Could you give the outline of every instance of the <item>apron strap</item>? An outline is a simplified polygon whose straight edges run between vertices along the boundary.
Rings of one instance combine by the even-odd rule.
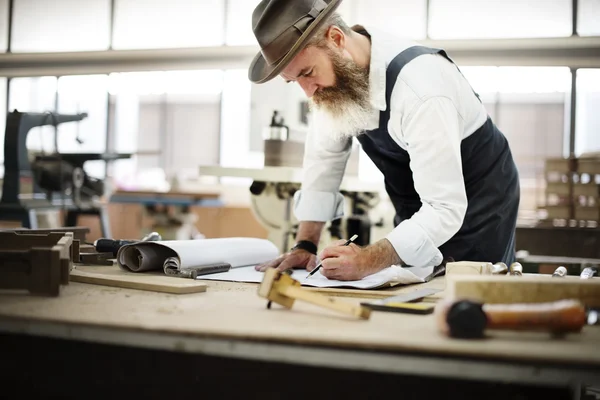
[[[389,121],[390,113],[390,105],[392,92],[398,77],[402,69],[411,61],[419,56],[427,54],[440,54],[455,66],[461,75],[463,74],[458,67],[443,49],[432,48],[424,46],[412,46],[399,53],[389,64],[386,71],[386,92],[385,96],[386,100],[386,109],[380,112],[379,128],[387,128],[387,122]],[[478,99],[481,102],[479,95],[471,88]]]

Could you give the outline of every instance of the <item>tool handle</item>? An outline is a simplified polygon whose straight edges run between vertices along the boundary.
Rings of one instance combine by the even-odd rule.
[[[525,330],[542,330],[556,332],[575,332],[580,331],[586,322],[586,312],[585,308],[579,301],[573,300],[562,300],[549,303],[511,304],[484,304],[483,309],[487,317],[487,328],[494,329]]]
[[[321,294],[310,292],[296,286],[286,286],[279,289],[280,293],[285,296],[304,301],[339,312],[347,314],[364,319],[369,319],[371,310],[369,308],[344,302],[331,297],[325,296]]]

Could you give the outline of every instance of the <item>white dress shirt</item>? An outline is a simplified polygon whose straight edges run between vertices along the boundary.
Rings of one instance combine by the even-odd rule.
[[[457,67],[438,54],[419,56],[405,66],[398,77],[392,93],[388,132],[397,144],[409,154],[415,189],[421,199],[422,207],[409,219],[403,221],[386,236],[404,263],[416,267],[439,265],[443,258],[438,248],[454,236],[462,225],[467,207],[467,199],[462,171],[460,142],[481,127],[487,119],[487,112]],[[304,175],[301,190],[295,194],[294,213],[299,221],[329,221],[343,216],[343,196],[338,192],[351,148],[351,140],[341,142],[330,139],[313,124],[310,128],[306,140],[303,169]],[[379,112],[385,110],[386,68],[393,58],[407,48],[419,44],[366,26],[371,38],[370,79],[370,91],[373,114],[365,124],[365,130],[377,129],[379,123]]]

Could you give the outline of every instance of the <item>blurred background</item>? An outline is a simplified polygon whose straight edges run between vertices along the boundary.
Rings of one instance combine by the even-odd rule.
[[[82,168],[86,178],[103,186],[84,199],[94,202],[93,212],[82,212],[76,224],[89,226],[92,237],[133,238],[158,229],[174,238],[245,236],[276,238],[284,249],[292,242],[295,221],[290,213],[290,198],[297,189],[301,163],[293,160],[306,134],[307,108],[302,89],[277,79],[263,85],[252,85],[247,78],[247,66],[258,50],[251,28],[251,15],[257,0],[0,0],[0,114],[0,165],[0,177],[8,176],[6,154],[20,151],[12,141],[7,150],[8,118],[11,112],[73,115],[87,113],[80,121],[60,123],[46,117],[43,126],[33,126],[26,135],[26,151],[33,165],[40,155],[88,154]],[[571,227],[566,236],[583,235],[559,254],[584,257],[600,257],[585,239],[598,237],[598,164],[577,163],[600,153],[600,0],[344,0],[339,11],[348,23],[372,26],[425,44],[445,48],[481,96],[490,115],[509,139],[519,169],[522,188],[518,247],[540,255],[553,253],[545,231],[566,242],[558,233]],[[357,146],[348,168],[347,196],[349,218],[327,232],[344,238],[348,229],[367,230],[371,242],[390,230],[393,216],[384,192],[380,174]],[[35,217],[37,226],[63,225],[68,203],[80,212],[91,204],[72,197],[77,185],[69,190],[58,189],[62,203],[40,208]],[[587,202],[581,203],[573,191],[578,184],[586,184]],[[52,185],[37,188],[29,191],[47,198]],[[19,164],[20,189],[23,200],[25,168]],[[558,173],[553,189],[549,190],[549,171]],[[36,180],[45,169],[35,167],[30,175]],[[2,225],[26,223],[5,217]],[[105,212],[104,229],[95,211]],[[271,123],[275,110],[282,122]],[[591,164],[586,173],[576,167]],[[284,128],[285,138],[273,136]]]

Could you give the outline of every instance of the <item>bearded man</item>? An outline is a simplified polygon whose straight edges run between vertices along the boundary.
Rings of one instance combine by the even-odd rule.
[[[343,198],[339,191],[354,136],[384,176],[386,191],[395,209],[394,229],[383,239],[363,247],[336,243],[321,251],[322,274],[330,279],[357,280],[392,265],[422,267],[439,265],[446,259],[513,263],[515,255],[515,232],[520,193],[518,172],[507,141],[488,115],[482,103],[458,68],[443,50],[431,48],[364,26],[348,27],[335,11],[341,0],[262,0],[253,12],[252,26],[261,50],[249,67],[249,80],[259,84],[280,76],[287,81],[299,84],[306,93],[314,114],[306,141],[301,190],[295,194],[294,212],[299,222],[295,247],[276,259],[258,266],[257,270],[299,268],[314,269],[317,262],[317,248],[325,223],[343,215]]]

